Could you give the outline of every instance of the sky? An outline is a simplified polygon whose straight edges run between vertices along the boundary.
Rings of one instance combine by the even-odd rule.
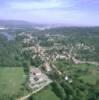
[[[46,24],[54,24],[71,26],[99,26],[99,0],[0,0],[0,19],[13,20],[23,20],[28,21],[33,23]]]

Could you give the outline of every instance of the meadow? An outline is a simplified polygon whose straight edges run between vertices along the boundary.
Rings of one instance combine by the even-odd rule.
[[[18,93],[22,87],[22,84],[25,82],[26,76],[25,76],[23,68],[19,67],[0,67],[0,95],[3,95],[1,94],[6,95],[14,95],[18,94]]]

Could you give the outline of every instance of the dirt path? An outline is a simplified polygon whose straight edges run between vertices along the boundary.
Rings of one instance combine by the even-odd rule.
[[[32,95],[36,93],[41,90],[41,88],[37,90],[32,92],[33,93],[29,93],[29,94],[18,99],[16,100],[26,100],[28,98]]]
[[[72,56],[71,52],[69,53],[67,53],[67,54],[70,60],[71,58],[72,60],[75,64],[92,64],[98,66],[99,66],[99,62],[91,61],[83,61],[79,59],[77,59],[73,56]]]

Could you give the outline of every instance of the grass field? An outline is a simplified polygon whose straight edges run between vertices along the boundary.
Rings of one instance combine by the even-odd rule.
[[[24,73],[23,68],[13,67],[14,68],[10,67],[5,67],[3,68],[4,67],[0,68],[0,94],[7,94],[12,95],[13,94],[17,94],[22,86],[22,83],[24,83],[26,77]]]
[[[93,84],[96,84],[96,80],[99,80],[99,74],[97,75],[85,75],[78,78],[81,79],[85,82],[88,83],[95,85]]]
[[[60,100],[54,93],[50,88],[47,88],[43,90],[35,95],[35,99],[38,100]]]

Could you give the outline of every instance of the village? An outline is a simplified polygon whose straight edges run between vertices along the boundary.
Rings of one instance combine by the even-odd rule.
[[[47,86],[51,83],[53,82],[53,81],[50,76],[50,73],[56,73],[61,76],[62,75],[64,74],[59,70],[57,68],[54,64],[53,62],[54,62],[58,59],[66,59],[64,60],[70,59],[70,55],[68,55],[68,53],[64,51],[63,50],[60,54],[58,51],[59,51],[58,49],[66,48],[65,49],[67,48],[65,47],[60,45],[59,47],[59,44],[55,43],[55,46],[51,47],[53,48],[48,48],[40,46],[40,44],[41,43],[37,42],[37,37],[32,36],[32,34],[22,33],[20,34],[18,35],[20,36],[24,36],[25,38],[23,40],[23,44],[27,44],[26,45],[22,50],[23,52],[28,51],[29,51],[33,52],[32,59],[36,59],[34,58],[39,57],[43,62],[40,66],[36,67],[35,66],[31,66],[29,72],[30,72],[29,74],[29,78],[28,85],[30,89],[34,92],[35,91],[40,90]],[[68,79],[70,78],[68,76],[64,76],[64,80],[68,81],[68,82],[72,83],[72,79]],[[29,44],[31,43],[32,43],[30,47]],[[53,49],[56,49],[54,52]],[[51,41],[54,39],[50,39]],[[47,37],[49,36],[48,34]],[[51,51],[53,52],[48,52]],[[35,41],[36,39],[36,43]],[[48,40],[49,42],[49,39]]]

